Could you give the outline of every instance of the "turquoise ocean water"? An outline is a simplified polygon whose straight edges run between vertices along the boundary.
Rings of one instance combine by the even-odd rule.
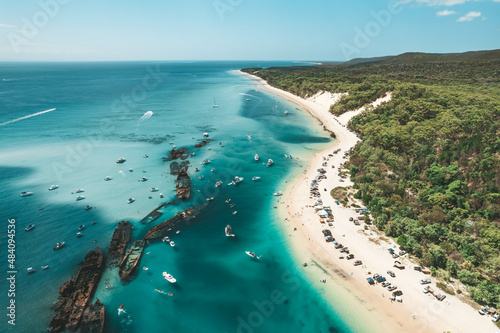
[[[107,332],[350,332],[349,328],[302,274],[303,268],[293,260],[274,206],[278,198],[271,194],[284,187],[284,182],[305,169],[308,158],[331,142],[327,133],[304,111],[283,99],[256,89],[255,82],[230,71],[244,67],[290,65],[294,63],[238,62],[136,62],[132,63],[34,63],[0,64],[0,224],[2,309],[7,308],[7,229],[8,219],[16,220],[16,327],[9,325],[3,313],[0,331],[44,332],[55,313],[51,308],[57,298],[60,285],[75,274],[86,253],[98,246],[106,253],[116,222],[128,219],[134,226],[132,238],[141,239],[150,227],[209,197],[215,198],[193,223],[179,228],[180,233],[171,235],[175,248],[157,241],[146,248],[140,267],[147,266],[149,271],[139,269],[135,279],[124,286],[119,280],[117,268],[106,268],[96,295],[107,308]],[[171,140],[178,147],[186,147],[197,154],[189,159],[194,194],[191,201],[167,208],[161,218],[149,225],[141,225],[140,220],[163,201],[175,198],[175,177],[169,174],[169,164],[162,161],[172,147]],[[206,131],[215,141],[200,150],[192,148]],[[163,279],[163,270],[173,274],[178,281],[174,286]],[[227,186],[233,176],[245,177],[239,186]],[[236,237],[224,237],[224,226],[231,224]],[[263,256],[259,261],[253,260],[244,253],[247,249]],[[14,122],[9,121],[54,108],[56,110]],[[83,188],[85,200],[75,201],[76,188]],[[58,251],[51,249],[58,241],[66,241],[66,247]],[[261,164],[271,157],[276,164],[268,169]],[[82,238],[75,238],[80,224],[86,225]],[[34,196],[20,197],[20,191],[33,191]],[[173,297],[157,293],[155,289],[175,293]],[[25,268],[33,266],[37,273],[28,275]],[[218,190],[213,186],[219,179],[225,183]],[[35,223],[35,230],[25,232],[24,227]],[[224,203],[229,197],[234,204],[233,210]],[[211,159],[211,165],[200,165],[203,159]],[[122,303],[126,312],[119,315],[117,310]],[[260,163],[253,160],[256,152],[262,157]],[[127,158],[124,164],[114,163],[120,157]],[[56,191],[47,190],[53,184],[60,185]],[[131,196],[137,200],[130,205],[126,202]],[[261,181],[253,182],[252,176],[261,176]],[[92,205],[95,209],[84,211],[85,205]],[[158,187],[160,192],[149,192],[151,187]],[[144,176],[149,178],[145,183],[137,180]],[[50,265],[48,270],[40,270],[41,265]],[[285,158],[283,154],[291,154],[295,159]]]

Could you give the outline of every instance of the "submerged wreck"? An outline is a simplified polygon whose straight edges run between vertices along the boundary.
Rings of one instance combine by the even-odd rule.
[[[141,223],[144,224],[148,224],[154,221],[160,217],[163,213],[163,212],[159,211],[163,208],[169,205],[174,205],[176,201],[174,200],[168,203],[163,203],[152,211],[145,217],[141,220]]]
[[[130,239],[132,230],[132,224],[128,221],[120,221],[117,225],[114,232],[109,249],[108,253],[109,257],[111,263],[117,264],[118,262],[123,256],[126,250],[128,243]]]
[[[209,143],[213,141],[213,139],[204,139],[202,140],[193,146],[196,148],[200,148],[203,147]]]
[[[105,319],[105,306],[97,299],[95,303],[87,307],[83,313],[82,322],[77,332],[80,333],[103,333],[104,329]]]
[[[94,312],[94,306],[100,304],[99,300],[93,305],[89,304],[100,280],[104,266],[104,257],[100,248],[97,248],[93,251],[91,251],[86,255],[84,263],[78,270],[74,278],[71,278],[60,287],[60,296],[55,308],[58,312],[56,316],[51,320],[49,331],[54,332],[61,332],[66,330],[75,331],[80,327],[86,326],[91,321],[96,323],[96,318],[99,318],[98,322],[103,328],[105,315],[103,306]],[[89,316],[84,316],[85,312]],[[98,330],[91,332],[101,332]]]
[[[197,217],[195,216],[208,205],[204,202],[203,204],[197,205],[177,214],[173,217],[167,220],[162,223],[155,226],[148,231],[144,238],[145,242],[146,241],[162,237],[175,226],[179,223],[184,222],[188,222]]]
[[[167,157],[163,157],[163,160],[164,162],[171,161],[175,160],[179,158],[182,160],[184,160],[189,157],[189,152],[188,148],[184,147],[177,149],[174,148],[169,152],[169,156]]]
[[[145,242],[142,240],[136,240],[132,245],[119,264],[119,275],[121,282],[128,277],[134,272],[138,265],[142,256],[145,245]]]
[[[176,190],[177,198],[180,200],[187,200],[190,198],[191,192],[191,184],[190,177],[186,171],[180,171],[176,181]]]
[[[179,163],[175,161],[170,164],[170,173],[173,175],[178,175],[181,171],[187,172],[187,171],[189,167],[189,161],[184,161],[179,164]]]

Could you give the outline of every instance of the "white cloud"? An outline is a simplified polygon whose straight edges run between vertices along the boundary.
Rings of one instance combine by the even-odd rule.
[[[443,16],[447,16],[456,14],[456,11],[442,10],[444,11],[440,11],[436,13],[436,16],[440,17]]]
[[[474,1],[481,1],[479,0],[402,0],[398,2],[398,6],[399,5],[411,3],[415,3],[432,7],[435,6],[451,6],[463,4],[467,2]],[[492,0],[490,1],[496,2],[500,2],[500,0]]]
[[[462,22],[471,21],[475,19],[476,18],[481,16],[481,12],[472,11],[457,19],[457,22]]]

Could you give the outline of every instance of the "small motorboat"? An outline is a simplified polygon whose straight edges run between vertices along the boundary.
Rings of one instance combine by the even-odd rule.
[[[201,164],[204,165],[210,164],[210,161],[208,159],[204,159],[206,160],[203,160]]]
[[[56,243],[56,244],[53,249],[56,250],[58,250],[65,246],[65,242],[60,242]]]
[[[289,114],[288,111],[285,111],[285,115],[288,115]]]
[[[144,182],[148,180],[148,178],[147,177],[143,177],[138,181],[143,182]]]
[[[28,269],[27,267],[27,273],[29,274],[37,272],[36,271],[33,267],[29,267]]]
[[[129,168],[129,172],[133,172],[133,169],[131,168]]]
[[[213,168],[209,171],[213,172],[214,170],[214,168]]]
[[[260,259],[261,256],[257,256],[254,252],[249,251],[245,251],[245,253],[251,257],[256,259]]]
[[[85,224],[84,226],[83,224],[79,226],[78,229],[80,231],[84,230],[85,228]]]
[[[261,179],[261,177],[256,176],[251,178],[253,179],[251,180],[256,181]]]
[[[24,191],[20,193],[21,198],[22,197],[29,196],[33,195],[33,192],[25,191]]]
[[[230,225],[227,225],[225,228],[225,235],[229,237],[233,237],[236,235],[232,234],[232,229]]]
[[[257,154],[256,153],[254,157],[255,161],[259,161],[260,159],[259,155]]]
[[[215,187],[218,187],[222,185],[222,181],[218,181],[215,183]]]
[[[210,201],[214,200],[214,197],[210,197],[205,199],[207,200],[205,201]]]
[[[168,236],[166,236],[161,240],[164,242],[169,242],[170,240]]]
[[[199,168],[196,167],[194,171],[197,172],[199,172]]]
[[[84,235],[80,232],[78,232],[76,235],[77,238],[80,238]]]
[[[176,279],[170,274],[166,272],[163,272],[163,276],[167,281],[171,283],[175,283],[176,281]]]
[[[177,229],[176,234],[179,234],[180,232],[180,230],[178,230]]]
[[[94,225],[96,224],[96,221],[92,221],[91,224]]]
[[[161,192],[159,196],[161,197],[159,198],[164,198],[164,196]]]
[[[47,189],[50,191],[54,190],[60,187],[57,185],[52,185]]]
[[[149,157],[146,153],[143,157],[144,158],[148,158]]]
[[[202,175],[198,177],[201,181],[203,179],[203,175]]]
[[[84,192],[84,189],[77,189],[76,188],[75,193],[80,193]]]
[[[103,179],[106,181],[109,181],[113,179],[109,176],[107,176]]]
[[[148,271],[148,267],[144,266],[143,269],[143,270]]]
[[[280,196],[283,194],[281,193],[283,192],[279,191],[272,194],[275,196]]]
[[[268,159],[268,161],[266,165],[268,167],[273,165],[274,163],[272,159]]]
[[[250,98],[246,98],[246,101],[250,101],[251,99]]]
[[[128,204],[132,203],[136,200],[133,198],[129,198],[127,201]]]
[[[227,204],[229,204],[231,201],[231,199],[226,199],[225,202]]]
[[[78,196],[75,198],[75,201],[79,201],[85,199],[85,196],[80,196],[82,195]]]
[[[26,233],[27,232],[28,232],[33,229],[34,229],[35,225],[33,224],[31,224],[29,225],[25,228]]]
[[[158,191],[158,188],[154,187],[150,189],[151,192],[155,192]]]
[[[170,140],[169,144],[173,144],[175,142],[171,141]]]
[[[204,137],[209,137],[209,134],[208,133],[204,133],[203,136]]]
[[[124,305],[123,303],[119,308],[118,310],[118,314],[119,316],[122,312],[125,313],[125,310],[123,309]]]
[[[233,211],[232,214],[232,215],[236,215],[237,213],[237,211]]]
[[[223,145],[221,141],[219,141],[219,146],[222,147],[223,147]]]
[[[236,185],[244,180],[244,179],[245,178],[241,177],[236,176],[228,185]]]
[[[41,266],[41,269],[44,270],[49,269],[49,265],[44,265],[46,266]]]
[[[170,241],[170,243],[169,243],[171,247],[175,247],[175,245],[174,241]]]
[[[127,160],[125,158],[121,157],[115,162],[119,164],[126,162],[125,161]]]
[[[92,209],[93,207],[89,205],[88,205],[83,209],[87,211]]]

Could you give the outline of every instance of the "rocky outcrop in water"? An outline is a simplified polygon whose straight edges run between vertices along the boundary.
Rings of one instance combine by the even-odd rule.
[[[177,198],[184,201],[189,199],[191,194],[191,184],[190,177],[186,171],[180,171],[176,181],[176,188]]]
[[[173,148],[170,152],[168,157],[163,157],[163,160],[164,162],[171,161],[175,160],[179,158],[182,160],[184,160],[189,157],[189,152],[188,148],[184,147],[177,149]]]

